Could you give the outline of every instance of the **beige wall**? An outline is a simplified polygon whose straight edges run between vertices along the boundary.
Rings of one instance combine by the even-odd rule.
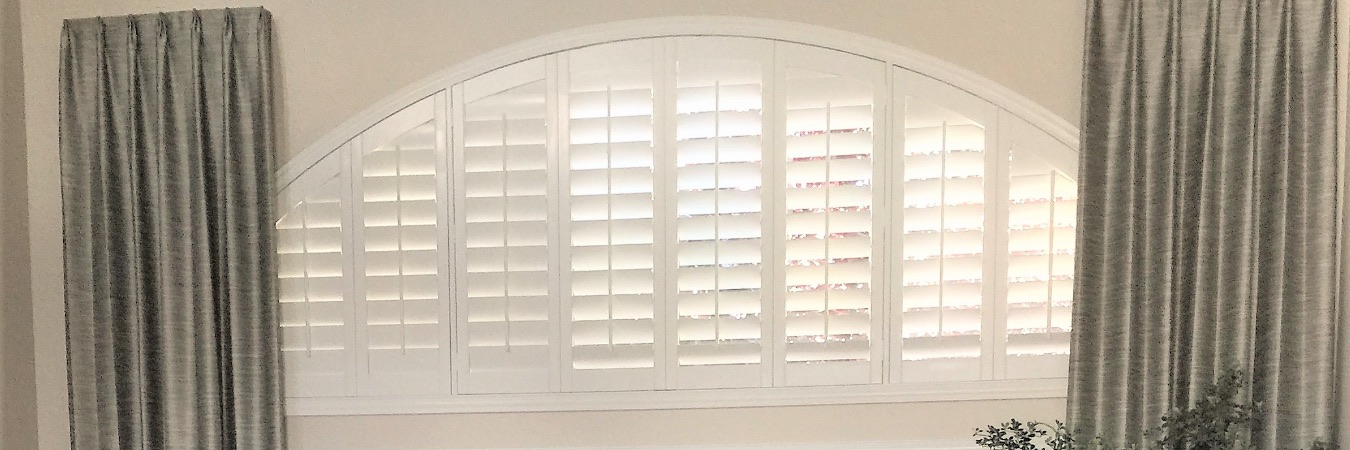
[[[263,4],[275,17],[283,162],[346,119],[402,87],[473,56],[533,37],[580,26],[619,20],[676,15],[732,15],[796,21],[844,30],[906,46],[962,66],[1008,87],[1077,124],[1084,4],[1073,0],[905,0],[565,0],[357,0],[338,2],[291,0],[109,0],[97,2],[70,0],[22,0],[30,213],[32,256],[42,448],[64,447],[66,439],[60,247],[59,169],[57,155],[56,74],[62,18]],[[968,439],[972,427],[1013,415],[1049,419],[1063,416],[1063,400],[668,411],[457,415],[357,418],[294,418],[291,425],[294,448],[397,447],[522,447],[925,439]],[[5,178],[20,173],[11,167]]]
[[[32,412],[37,405],[34,389],[32,315],[28,281],[27,196],[25,169],[25,146],[22,59],[19,0],[0,0],[0,449],[34,448],[36,444],[36,420]]]

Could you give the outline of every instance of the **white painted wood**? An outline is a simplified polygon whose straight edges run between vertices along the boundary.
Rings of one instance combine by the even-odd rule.
[[[1012,229],[1011,210],[1035,205],[1014,205],[1011,196],[1024,194],[1014,192],[1026,177],[1027,168],[1034,166],[1045,174],[1048,206],[1037,219],[1046,226],[1047,242],[1046,271],[1051,277],[1045,299],[1045,324],[1048,328],[1055,322],[1056,300],[1071,291],[1072,280],[1053,280],[1055,273],[1072,273],[1073,254],[1059,254],[1058,242],[1064,239],[1073,239],[1074,228],[1058,226],[1063,214],[1073,215],[1072,198],[1076,198],[1076,190],[1071,180],[1076,178],[1076,162],[1063,159],[1066,154],[1072,153],[1065,144],[1052,138],[1026,121],[1006,111],[1000,111],[1000,149],[1005,155],[1000,160],[1006,174],[999,178],[1003,200],[1009,203],[1008,207],[998,209],[1003,221],[997,227],[1004,242],[1000,243],[998,251],[1005,256],[998,259],[1000,266],[998,275],[1002,277],[999,308],[1002,316],[997,322],[994,336],[1001,347],[995,354],[1001,376],[1012,379],[1064,377],[1068,370],[1068,341],[1052,345],[1052,340],[1066,337],[1049,332],[1014,335],[1008,332],[1019,321],[1017,312],[1008,304],[1026,302],[1024,298],[1014,298],[1016,282],[1010,274],[1017,257],[1011,255],[1013,234],[1026,232]],[[1014,338],[1024,340],[1043,340],[1042,345],[1059,347],[1048,353],[1036,355],[1016,354]],[[1025,215],[1019,214],[1018,222],[1026,221]]]
[[[885,148],[892,156],[889,161],[885,178],[889,180],[900,180],[889,183],[885,203],[889,208],[889,226],[886,230],[887,240],[885,261],[889,262],[886,276],[890,281],[885,287],[885,298],[889,300],[883,304],[883,312],[886,323],[886,339],[888,352],[885,360],[886,383],[903,383],[903,346],[894,344],[903,340],[904,330],[902,295],[903,291],[903,263],[896,263],[903,261],[905,220],[904,215],[905,137],[907,100],[905,95],[907,88],[901,69],[888,64],[888,91],[891,97],[890,115],[887,120],[896,132],[888,133]]]
[[[354,227],[355,289],[351,296],[356,302],[358,336],[357,357],[358,390],[362,396],[390,396],[438,393],[450,373],[441,370],[445,365],[441,336],[449,326],[436,311],[434,323],[428,324],[416,306],[436,304],[435,312],[448,298],[420,300],[408,292],[421,280],[441,278],[440,264],[436,264],[433,274],[405,273],[405,266],[415,265],[416,256],[428,253],[414,249],[404,250],[404,245],[416,245],[412,230],[423,226],[405,224],[405,216],[416,213],[417,200],[404,200],[418,184],[412,180],[427,177],[417,170],[437,171],[434,156],[442,150],[436,146],[445,124],[436,121],[438,104],[442,104],[443,90],[410,105],[363,132],[352,150],[352,171]],[[393,234],[393,249],[370,249],[376,233],[386,240]],[[383,168],[374,165],[379,158],[393,159],[392,173],[371,174]],[[402,156],[413,152],[430,152],[434,159],[405,161]],[[395,195],[393,199],[372,198],[391,186]],[[439,238],[434,238],[432,254],[445,255]],[[425,215],[437,218],[442,215],[439,210]],[[430,228],[441,229],[441,224],[435,223]],[[424,129],[427,123],[433,124],[431,130]]]
[[[678,124],[677,83],[676,79],[678,52],[677,38],[661,39],[655,50],[654,66],[653,125],[654,138],[653,143],[656,148],[676,149]],[[660,307],[660,312],[667,322],[657,334],[659,347],[658,366],[658,385],[666,389],[686,388],[679,363],[679,296],[678,279],[674,282],[658,277],[662,282],[658,289],[664,300]],[[654,241],[658,245],[677,250],[664,252],[658,265],[672,271],[679,267],[678,252],[678,224],[671,226],[664,226],[655,234]],[[667,168],[656,183],[656,190],[673,192],[677,189],[678,173],[672,173],[676,167],[678,150],[660,152],[655,161],[657,166]],[[656,207],[659,216],[674,218],[678,215],[677,198],[665,197]]]
[[[443,375],[439,381],[440,393],[454,394],[458,375],[454,370],[458,360],[458,350],[455,346],[454,330],[458,330],[455,306],[453,301],[460,260],[454,257],[462,235],[457,233],[454,224],[458,223],[458,216],[455,207],[456,203],[451,190],[452,180],[450,174],[455,173],[451,136],[454,134],[452,116],[454,112],[449,90],[442,90],[436,95],[435,122],[438,126],[436,138],[436,159],[437,203],[445,206],[438,211],[437,222],[439,257],[437,263],[441,277],[437,287],[441,301],[439,307],[441,329],[441,360],[440,371]]]
[[[446,247],[453,270],[447,278],[451,281],[449,290],[454,299],[467,298],[466,235],[466,199],[458,193],[465,192],[465,178],[448,175],[464,172],[464,126],[460,118],[464,117],[464,100],[463,85],[453,85],[449,90],[448,121],[449,138],[447,160],[449,215],[448,225],[455,245]],[[451,362],[453,387],[451,392],[457,396],[471,392],[466,386],[468,376],[469,358],[466,344],[469,338],[466,325],[469,305],[465,302],[450,301],[454,319],[452,329],[453,358]]]
[[[997,196],[996,199],[987,199],[987,203],[999,206],[986,209],[986,213],[992,215],[989,228],[992,239],[987,241],[992,243],[991,251],[1001,255],[1009,255],[1008,225],[1009,215],[1007,204],[1009,198],[1010,174],[1009,170],[1012,147],[1010,138],[1014,133],[1009,121],[1010,115],[1004,110],[997,110],[998,136],[992,147],[990,162],[994,165],[993,176],[987,180],[989,188],[986,192],[990,196]],[[992,373],[994,379],[1005,379],[1008,375],[1007,365],[1008,323],[1008,269],[1006,256],[997,258],[986,258],[993,264],[985,266],[992,271],[985,274],[985,281],[992,285],[992,301],[987,301],[988,313],[991,319],[986,324],[991,343]]]
[[[892,303],[900,309],[891,319],[903,322],[909,313],[916,317],[935,316],[941,336],[931,337],[935,345],[950,345],[966,338],[949,335],[948,321],[972,310],[953,307],[959,287],[949,284],[949,269],[970,258],[949,256],[953,242],[958,236],[951,224],[962,217],[953,206],[957,203],[949,197],[964,190],[958,183],[966,183],[973,179],[980,183],[979,209],[983,219],[979,225],[980,252],[979,288],[982,302],[979,306],[979,356],[974,359],[954,353],[947,355],[928,355],[923,359],[916,359],[913,353],[906,355],[902,348],[899,375],[904,382],[946,380],[994,380],[997,338],[990,334],[997,322],[998,291],[997,256],[998,210],[1007,206],[998,192],[999,166],[997,108],[992,103],[930,77],[902,68],[896,68],[897,84],[901,85],[906,103],[905,134],[913,132],[933,137],[922,150],[936,149],[928,158],[940,160],[939,170],[928,183],[936,183],[940,198],[925,203],[943,205],[927,213],[940,215],[935,239],[939,242],[939,253],[923,264],[938,266],[938,307],[906,313],[905,309],[914,307],[904,296],[904,287]],[[959,158],[955,152],[959,135],[956,130],[964,131],[979,142],[979,159],[968,161]],[[900,227],[892,226],[908,239],[902,216]],[[906,199],[902,196],[896,204],[909,209]],[[962,166],[979,164],[979,170],[971,171]],[[900,340],[892,341],[892,345],[905,345],[902,333]],[[954,172],[978,174],[974,176],[954,176]],[[917,136],[906,145],[921,145]],[[914,239],[922,239],[922,234],[913,234]],[[903,171],[900,179],[910,178]],[[913,208],[916,212],[932,208]],[[911,197],[921,191],[909,192]],[[902,242],[899,248],[904,255]]]
[[[611,447],[604,447],[605,450],[972,450],[981,448],[973,444],[973,438],[958,440],[911,440],[880,442],[805,443],[743,445],[703,445],[669,446]],[[526,449],[529,450],[584,450],[581,448],[553,448],[551,449]],[[586,448],[585,450],[595,450],[595,448]]]
[[[847,134],[834,131],[846,127],[864,127],[870,136],[867,149],[857,161],[865,161],[871,184],[866,187],[872,225],[868,233],[868,297],[866,336],[850,342],[826,342],[813,352],[820,354],[819,358],[802,359],[791,354],[816,344],[788,344],[780,358],[799,359],[785,364],[783,373],[786,386],[880,383],[882,378],[883,322],[882,316],[884,227],[875,217],[885,217],[884,205],[877,211],[885,192],[885,158],[884,147],[886,99],[890,94],[884,92],[886,67],[883,63],[830,49],[779,42],[774,83],[780,83],[776,90],[785,93],[781,116],[772,116],[775,122],[787,121],[788,127],[778,137],[788,142],[773,162],[790,174],[792,141],[820,140],[812,144],[822,147],[824,159],[819,161],[827,175],[811,182],[836,181],[836,166],[846,161],[833,158],[843,150],[841,139]],[[823,293],[825,305],[820,313],[824,324],[823,338],[828,341],[845,334],[831,332],[830,327],[841,317],[832,311],[852,308],[837,308],[829,303],[843,293],[828,287]],[[796,214],[800,219],[808,216],[823,220],[824,228],[820,232],[835,233],[830,219],[840,214],[830,213]],[[833,277],[844,267],[830,262],[824,265],[825,285],[840,284]],[[832,260],[839,247],[830,238],[822,242],[826,260]],[[789,327],[795,312],[785,309],[773,319],[781,319],[780,328]],[[830,195],[838,189],[827,184],[819,189],[827,205],[833,206]],[[774,245],[793,246],[786,236],[792,231],[782,231]],[[790,268],[779,287],[793,287]],[[786,179],[776,188],[791,191],[785,187],[795,180]],[[842,92],[832,89],[846,85],[850,91]],[[803,132],[815,134],[807,137],[790,135]],[[845,112],[856,112],[864,117],[850,117]],[[798,240],[797,245],[807,244],[810,238]],[[857,358],[845,355],[851,352],[860,352]],[[867,345],[862,352],[853,347]],[[785,340],[793,336],[785,331]],[[796,118],[811,120],[808,124]]]
[[[355,298],[358,262],[358,258],[350,257],[343,266],[344,293],[347,303],[346,324],[353,328],[346,338],[346,346],[350,353],[347,363],[346,395],[350,397],[357,396],[360,392],[359,376],[361,355],[358,351],[358,345],[364,341],[364,328],[356,325],[365,318]],[[353,231],[356,225],[353,205],[358,203],[355,194],[353,161],[360,145],[360,135],[345,143],[339,154],[340,158],[339,178],[343,205],[348,205],[349,212],[342,216],[343,255],[355,255],[357,242]]]
[[[520,294],[519,286],[558,273],[556,263],[558,219],[549,212],[556,203],[556,167],[551,164],[557,139],[546,124],[558,122],[552,112],[556,92],[548,75],[551,57],[530,59],[503,69],[501,78],[490,76],[478,77],[454,87],[453,126],[463,131],[453,136],[456,172],[449,175],[455,182],[456,230],[463,243],[455,248],[459,294],[456,298],[458,340],[457,392],[464,394],[515,392],[551,392],[557,390],[557,317],[556,304],[547,302],[548,316],[541,326],[537,318],[512,316],[521,298],[540,297],[535,293]],[[522,248],[519,239],[546,241],[544,257],[516,258],[512,254]],[[537,225],[541,219],[519,220],[518,215],[538,212],[546,230],[527,234],[518,231],[531,224]],[[519,164],[544,161],[543,174],[520,173]],[[517,337],[542,332],[546,341],[521,344]],[[557,280],[545,279],[547,298],[557,298]],[[513,190],[540,186],[542,194],[522,195]],[[537,263],[544,258],[545,269],[520,270],[520,265]],[[473,317],[480,310],[492,320]],[[542,305],[524,306],[535,313]],[[541,197],[544,205],[521,203],[527,201],[538,202]],[[470,268],[476,264],[495,267]],[[474,243],[475,238],[491,244]],[[547,84],[541,93],[539,83]]]
[[[280,317],[282,332],[282,353],[285,366],[287,393],[294,397],[344,396],[354,375],[348,363],[353,360],[353,321],[351,315],[352,300],[341,277],[336,279],[313,279],[309,270],[311,253],[331,257],[330,250],[312,248],[317,244],[331,244],[336,240],[338,256],[345,255],[340,216],[337,229],[332,229],[331,224],[314,222],[321,210],[340,210],[346,191],[341,181],[343,152],[328,155],[303,176],[279,193],[277,205],[278,229]],[[320,291],[335,291],[341,298],[337,303],[331,298],[311,298],[318,285],[330,286]],[[341,348],[331,348],[327,344],[336,328]],[[333,320],[334,315],[341,323],[315,323],[316,319],[326,322]],[[328,300],[318,304],[310,303],[317,300]]]
[[[291,398],[287,401],[286,414],[290,416],[319,416],[567,411],[641,410],[826,405],[1032,399],[1064,399],[1067,391],[1067,381],[1063,379],[1040,379],[975,382],[951,382],[920,385],[892,384],[857,386],[829,386],[691,390],[525,394],[390,397]]]
[[[656,57],[662,38],[608,43],[557,54],[559,123],[569,131],[559,138],[559,174],[568,180],[559,184],[558,192],[569,203],[558,223],[571,229],[562,233],[561,274],[569,281],[559,293],[572,332],[562,335],[565,346],[562,371],[565,391],[651,390],[665,388],[658,380],[665,369],[657,337],[663,335],[664,309],[663,274],[674,273],[662,264],[661,224],[675,221],[674,217],[661,214],[665,190],[659,189],[669,167],[657,166],[666,148],[655,147],[655,71],[665,64]],[[605,279],[605,292],[587,290],[596,279]],[[595,191],[596,180],[604,180],[604,191]],[[597,245],[596,239],[602,239],[607,245]]]

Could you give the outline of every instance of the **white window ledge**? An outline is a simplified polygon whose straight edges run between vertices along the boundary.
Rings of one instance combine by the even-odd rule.
[[[700,390],[531,394],[472,394],[426,397],[382,397],[288,398],[286,408],[287,416],[315,416],[521,412],[684,409],[928,402],[1066,398],[1067,379],[995,381],[851,386],[790,387]],[[918,448],[914,447],[875,447],[880,448]]]
[[[960,439],[958,440],[912,440],[881,442],[850,442],[828,443],[789,444],[727,445],[654,446],[628,447],[605,447],[604,450],[975,450],[980,448],[973,443],[973,439]],[[596,450],[596,447],[576,448],[524,449],[520,450]]]

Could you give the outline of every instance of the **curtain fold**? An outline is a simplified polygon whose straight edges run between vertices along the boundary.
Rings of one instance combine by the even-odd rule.
[[[1305,447],[1315,437],[1334,438],[1336,419],[1335,371],[1341,207],[1337,192],[1341,181],[1336,129],[1335,2],[1326,0],[1094,1],[1089,2],[1086,29],[1075,310],[1068,419],[1083,435],[1100,435],[1111,443],[1135,442],[1171,408],[1189,406],[1216,374],[1230,368],[1243,370],[1251,383],[1249,393],[1264,411],[1252,434],[1258,448]]]
[[[72,444],[77,449],[113,448],[284,449],[279,330],[275,294],[273,163],[274,153],[270,14],[261,7],[67,20],[63,32],[60,78],[60,143],[64,221],[67,334]]]

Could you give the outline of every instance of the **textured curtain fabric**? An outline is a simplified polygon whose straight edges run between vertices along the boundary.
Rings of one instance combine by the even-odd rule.
[[[279,449],[284,447],[278,320],[274,293],[273,168],[274,149],[270,14],[257,8],[70,20],[65,23],[60,74],[60,142],[63,194],[69,383],[73,448]]]
[[[1072,427],[1117,443],[1136,439],[1172,407],[1188,407],[1218,371],[1243,369],[1251,382],[1250,394],[1264,412],[1252,434],[1257,448],[1295,448],[1336,432],[1335,357],[1341,209],[1336,121],[1335,2],[1325,0],[1090,1],[1087,20],[1075,312],[1068,416]]]

